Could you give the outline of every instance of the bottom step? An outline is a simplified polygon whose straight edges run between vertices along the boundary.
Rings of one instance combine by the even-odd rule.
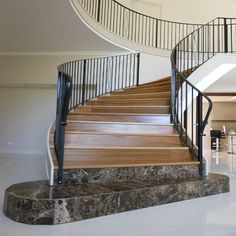
[[[218,174],[211,174],[207,177],[202,177],[187,179],[157,180],[134,181],[115,183],[93,184],[83,184],[59,186],[50,187],[46,181],[39,181],[22,183],[13,185],[6,190],[4,205],[4,212],[6,216],[15,221],[28,224],[48,224],[53,225],[72,222],[112,214],[169,203],[222,193],[229,191],[229,177]]]

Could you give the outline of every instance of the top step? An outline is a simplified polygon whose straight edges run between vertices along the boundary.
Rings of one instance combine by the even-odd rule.
[[[98,100],[102,100],[118,99],[137,99],[135,98],[144,99],[162,98],[170,98],[171,93],[169,92],[159,92],[149,93],[145,93],[139,92],[141,93],[130,94],[126,94],[118,93],[115,95],[106,95],[98,97]]]

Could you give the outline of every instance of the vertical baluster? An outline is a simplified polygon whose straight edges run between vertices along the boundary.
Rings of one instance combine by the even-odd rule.
[[[83,63],[83,69],[82,84],[82,99],[81,104],[84,105],[85,99],[85,89],[86,75],[86,68],[87,70],[86,66],[87,60],[84,60]]]
[[[137,73],[136,77],[137,75],[136,82],[136,86],[139,86],[139,81],[140,77],[139,79],[140,67],[140,55],[138,52],[137,57]]]
[[[228,53],[228,29],[227,20],[228,19],[224,18],[224,22],[223,25],[224,23],[223,29],[224,27],[224,52],[227,53]]]
[[[132,74],[131,76],[132,70],[132,55],[129,55],[129,88],[131,85],[131,78]]]
[[[185,133],[186,131],[185,139],[185,143],[187,144],[188,128],[188,85],[185,81]]]
[[[159,47],[162,48],[162,34],[163,36],[162,28],[163,20],[160,20],[160,25],[159,38]]]
[[[72,62],[73,70],[73,82],[72,86],[73,92],[73,107],[77,106],[76,105],[76,68],[75,63],[77,62]]]
[[[78,77],[78,61],[76,61],[75,64],[75,76],[76,80],[75,93],[75,105],[78,105],[78,82],[79,84]]]
[[[202,131],[203,126],[202,115],[202,94],[199,93],[197,99],[197,113],[198,119],[197,117],[198,123],[198,134],[197,132],[198,140],[198,158],[200,162],[199,171],[200,175],[204,174],[202,172],[203,157],[202,159],[202,148],[203,148],[202,144],[202,140],[203,134],[202,135],[203,129]]]
[[[156,49],[158,46],[158,19],[155,20],[156,27],[156,31],[155,44]]]
[[[180,97],[181,95],[180,102],[180,130],[181,128],[180,133],[181,137],[183,136],[183,132],[181,131],[183,131],[182,126],[183,128],[183,82],[181,77],[180,90]]]

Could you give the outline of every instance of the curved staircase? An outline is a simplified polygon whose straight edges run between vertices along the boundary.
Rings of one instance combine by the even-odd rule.
[[[162,80],[132,88],[126,89],[99,97],[93,100],[89,100],[84,106],[77,106],[68,114],[67,123],[65,134],[65,150],[64,165],[65,175],[70,176],[67,172],[73,172],[77,169],[107,168],[111,167],[116,168],[124,167],[153,166],[190,165],[194,165],[198,166],[199,163],[180,139],[178,133],[170,122],[170,77]],[[51,137],[50,141],[53,157],[55,169],[59,168],[54,149],[54,127],[51,131]]]
[[[57,158],[54,148],[54,126],[51,130],[50,139],[50,147],[54,164],[54,179],[60,183],[59,178],[63,178],[63,184],[51,186],[45,181],[30,182],[13,185],[6,190],[4,211],[6,215],[15,221],[30,224],[59,224],[72,222],[132,210],[221,193],[229,191],[229,182],[228,177],[217,174],[211,174],[207,176],[199,176],[200,163],[180,138],[174,126],[170,122],[170,77],[154,82],[100,96],[95,99],[88,100],[83,106],[79,105],[68,113],[65,135],[63,177],[60,172],[60,162]]]
[[[147,84],[139,85],[139,77],[140,55],[136,54],[81,60],[66,63],[58,67],[58,87],[56,120],[48,136],[48,152],[50,164],[49,185],[47,181],[38,181],[16,184],[8,188],[5,193],[4,212],[8,217],[18,222],[30,224],[60,224],[137,209],[221,193],[229,192],[229,177],[218,174],[208,174],[206,170],[207,163],[203,156],[202,136],[212,107],[211,100],[192,84],[188,80],[188,76],[214,55],[221,52],[234,52],[233,33],[234,25],[232,19],[219,18],[203,26],[193,25],[194,32],[187,36],[175,46],[171,54],[172,76]],[[116,6],[114,11],[119,23],[117,28],[121,27],[124,22],[133,22],[133,13],[139,19],[139,23],[131,24],[131,37],[127,40],[138,39],[141,34],[141,41],[133,40],[137,43],[153,48],[172,49],[176,42],[188,33],[188,24],[164,21],[146,16],[133,11],[114,1],[86,0],[72,0],[82,5],[87,12],[89,17],[95,18],[99,24],[103,24],[105,19],[114,19],[105,6]],[[140,31],[140,23],[149,27],[152,40],[146,40],[145,27]],[[203,98],[208,102],[208,110],[203,113]],[[119,36],[126,36],[121,30]],[[170,39],[170,43],[166,43],[166,38]],[[158,28],[163,26],[164,32]],[[205,35],[214,40],[208,40]],[[112,31],[111,24],[108,28]],[[183,28],[183,34],[179,32]],[[218,37],[214,37],[218,31]],[[100,18],[101,14],[106,17]]]
[[[183,164],[193,164],[198,165],[198,163],[180,139],[170,120],[170,77],[161,81],[154,82],[149,84],[127,89],[98,97],[97,99],[88,101],[84,106],[77,106],[68,115],[65,137],[65,147],[64,169],[91,168],[125,167],[142,166],[174,165]],[[52,152],[54,151],[54,130],[53,128],[50,141]],[[54,165],[57,169],[57,161],[55,153],[53,154]]]

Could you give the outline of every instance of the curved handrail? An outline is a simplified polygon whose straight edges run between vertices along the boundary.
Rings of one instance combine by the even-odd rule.
[[[64,150],[64,142],[65,128],[68,113],[74,109],[79,105],[83,105],[89,100],[111,92],[129,87],[135,86],[139,84],[139,71],[140,55],[136,53],[137,54],[128,54],[117,56],[102,57],[68,62],[58,66],[58,76],[57,99],[57,107],[55,128],[54,137],[54,143],[55,151],[58,163],[58,175],[57,180],[60,185],[63,181],[63,172]]]
[[[177,44],[172,51],[171,55],[172,73],[172,94],[171,103],[172,120],[180,135],[185,142],[195,154],[200,162],[200,175],[203,171],[202,138],[204,135],[204,130],[207,124],[210,113],[212,109],[212,100],[192,84],[188,79],[191,74],[203,64],[218,53],[231,53],[236,52],[236,38],[233,37],[236,31],[236,18],[225,18],[219,17],[200,27],[188,35]],[[203,100],[206,100],[208,104],[208,108],[206,112],[203,111]]]
[[[162,49],[172,50],[175,45],[183,38],[191,32],[195,30],[201,26],[201,24],[195,24],[164,20],[149,16],[138,12],[133,10],[114,0],[77,0],[78,2],[89,15],[96,21],[109,31],[121,37],[134,43],[137,43],[145,46],[157,48]]]

